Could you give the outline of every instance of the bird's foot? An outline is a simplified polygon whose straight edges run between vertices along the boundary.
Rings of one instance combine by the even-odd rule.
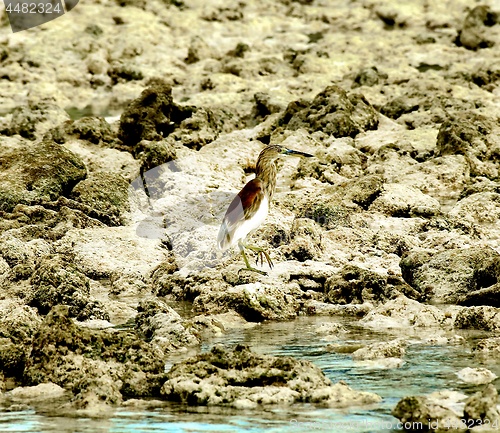
[[[264,258],[265,258],[271,270],[274,266],[273,263],[268,253],[262,248],[254,246],[247,246],[245,247],[257,253],[256,262],[256,266],[258,263],[260,257],[261,266],[262,266],[264,262]]]
[[[259,258],[260,256],[261,267],[263,264],[264,258],[265,258],[268,264],[270,269],[273,269],[274,265],[269,255],[266,251],[262,250],[258,251],[257,250],[256,264],[258,264]]]
[[[244,249],[245,247],[257,253],[256,264],[258,264],[259,255],[261,258],[261,265],[263,265],[263,256],[265,257],[271,269],[272,269],[273,265],[268,253],[259,247],[249,246],[245,246],[242,244],[240,244],[240,250],[246,266],[246,268],[240,269],[238,273],[244,270],[255,272],[265,276],[267,273],[251,266],[245,253]]]
[[[249,271],[258,273],[264,276],[267,276],[267,272],[251,267],[246,267],[248,268],[243,268],[239,269],[238,274],[242,271]]]

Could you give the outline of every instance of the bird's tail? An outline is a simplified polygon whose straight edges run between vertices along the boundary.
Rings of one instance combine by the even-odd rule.
[[[217,239],[217,243],[218,247],[221,251],[223,251],[227,250],[230,246],[230,236],[226,222],[224,221],[221,225]]]

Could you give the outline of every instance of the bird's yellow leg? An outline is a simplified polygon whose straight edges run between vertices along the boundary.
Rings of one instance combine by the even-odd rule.
[[[245,252],[244,250],[245,246],[244,245],[240,243],[239,245],[240,251],[243,257],[246,267],[239,270],[239,272],[243,270],[247,270],[252,271],[258,273],[262,275],[267,275],[267,273],[265,272],[252,267],[251,267]]]
[[[251,246],[245,245],[245,247],[257,253],[259,253],[258,254],[256,262],[257,264],[259,256],[261,260],[261,266],[263,263],[263,257],[265,257],[270,269],[272,269],[274,265],[268,253],[263,248],[255,246]]]

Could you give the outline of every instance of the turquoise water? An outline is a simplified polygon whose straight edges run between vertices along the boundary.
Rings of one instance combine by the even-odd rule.
[[[204,345],[201,350],[208,350],[215,343],[227,344],[246,343],[256,352],[277,355],[290,355],[311,361],[318,365],[333,382],[343,380],[355,389],[375,392],[383,397],[383,402],[370,407],[343,409],[320,408],[304,404],[287,407],[270,407],[259,410],[240,410],[224,408],[191,408],[172,405],[148,411],[117,410],[109,419],[68,418],[43,416],[31,411],[7,412],[0,413],[0,432],[122,433],[136,432],[189,433],[206,432],[235,433],[250,432],[254,433],[337,432],[368,433],[398,431],[397,420],[389,414],[400,398],[409,395],[425,394],[439,390],[448,389],[469,393],[477,389],[458,380],[456,373],[464,367],[487,367],[500,377],[500,365],[492,360],[491,364],[481,364],[471,353],[468,344],[437,346],[418,343],[418,333],[408,338],[416,342],[407,348],[404,366],[394,369],[383,369],[364,366],[355,363],[348,354],[333,353],[327,350],[328,343],[357,345],[390,340],[402,335],[394,333],[377,333],[364,330],[353,321],[343,319],[343,325],[349,331],[337,340],[325,341],[313,330],[324,321],[339,321],[331,318],[301,318],[293,322],[262,324],[248,330],[231,332]],[[480,336],[463,334],[469,341]]]

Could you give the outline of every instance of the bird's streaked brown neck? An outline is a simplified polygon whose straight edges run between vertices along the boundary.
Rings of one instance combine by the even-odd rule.
[[[264,192],[270,201],[275,191],[277,175],[276,156],[274,155],[266,155],[265,150],[260,153],[257,161],[256,168],[256,178],[258,178],[263,182],[264,188]]]

